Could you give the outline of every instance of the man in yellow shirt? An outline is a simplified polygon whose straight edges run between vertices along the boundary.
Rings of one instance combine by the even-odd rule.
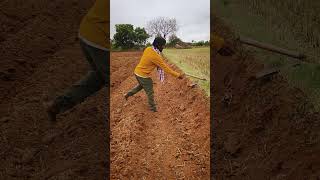
[[[105,86],[108,86],[109,80],[109,52],[110,45],[109,38],[109,28],[110,24],[109,19],[109,9],[110,4],[109,0],[96,0],[93,6],[82,20],[80,26],[79,33],[80,45],[85,56],[90,65],[91,70],[81,80],[70,87],[64,94],[59,96],[53,101],[47,104],[47,111],[50,121],[56,121],[56,115],[65,111],[71,108],[85,100],[89,96],[93,94]]]
[[[128,97],[132,96],[141,90],[144,89],[147,95],[150,108],[151,111],[156,112],[157,112],[156,103],[155,105],[154,99],[153,82],[151,78],[150,77],[151,72],[156,68],[160,68],[165,71],[164,72],[168,73],[177,78],[182,79],[183,77],[183,72],[182,74],[177,72],[173,70],[166,64],[164,60],[160,54],[162,51],[166,43],[165,39],[161,37],[156,37],[153,42],[152,47],[147,47],[144,51],[139,63],[136,67],[134,71],[134,73],[138,82],[139,83],[124,96],[127,101]],[[161,72],[160,75],[161,77]]]

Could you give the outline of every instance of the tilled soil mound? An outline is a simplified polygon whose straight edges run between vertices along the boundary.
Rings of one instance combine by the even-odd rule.
[[[153,77],[154,83],[155,99],[157,103],[158,112],[154,113],[149,110],[146,95],[144,90],[131,97],[126,101],[123,95],[137,84],[133,71],[143,52],[113,52],[111,56],[111,100],[110,104],[111,120],[111,179],[209,179],[210,171],[209,163],[210,149],[210,138],[209,134],[210,126],[209,117],[210,113],[209,108],[209,100],[205,97],[205,93],[197,87],[191,87],[189,80],[185,79],[180,80],[169,75],[166,76],[164,85],[158,80],[155,73]]]
[[[63,90],[82,78],[89,68],[78,44],[77,35],[79,25],[82,17],[92,5],[92,0],[72,1],[56,0],[52,1],[36,0],[2,0],[0,4],[0,20],[1,24],[0,37],[0,46],[1,62],[0,71],[0,116],[0,179],[106,179],[108,166],[107,150],[108,146],[107,118],[106,109],[108,100],[106,90],[101,91],[70,111],[60,115],[56,126],[50,126],[42,103],[63,92]]]
[[[225,57],[217,56],[212,62],[212,77],[214,84],[212,91],[213,97],[212,105],[213,109],[214,124],[213,128],[214,142],[212,147],[214,152],[214,160],[212,169],[216,179],[320,179],[320,118],[319,113],[315,113],[312,104],[308,102],[305,94],[300,90],[289,86],[285,79],[279,75],[275,75],[270,78],[256,79],[252,78],[255,74],[263,69],[263,66],[259,65],[255,59],[249,56],[245,58],[233,57]],[[225,32],[231,32],[217,18],[214,22],[214,26],[216,33],[228,36]]]

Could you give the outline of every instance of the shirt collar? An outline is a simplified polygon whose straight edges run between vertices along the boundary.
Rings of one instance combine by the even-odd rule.
[[[157,52],[158,54],[162,54],[161,53],[156,47],[152,46],[153,50]]]

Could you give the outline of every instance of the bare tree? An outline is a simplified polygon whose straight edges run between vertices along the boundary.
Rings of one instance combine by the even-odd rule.
[[[173,33],[177,32],[178,28],[177,22],[175,18],[159,17],[157,18],[152,20],[147,23],[147,28],[148,34],[158,36],[160,36],[166,39],[167,38],[169,34],[175,34]]]

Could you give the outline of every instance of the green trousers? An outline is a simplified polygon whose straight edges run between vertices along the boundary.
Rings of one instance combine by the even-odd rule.
[[[58,108],[59,114],[67,110],[84,101],[88,96],[92,95],[104,87],[108,87],[109,82],[109,51],[102,50],[89,45],[84,42],[85,41],[80,40],[80,44],[83,52],[90,66],[90,70],[88,72],[81,80],[74,84],[61,95],[55,99],[54,103]]]
[[[138,80],[138,85],[137,85],[127,93],[128,96],[132,96],[137,93],[143,89],[146,93],[148,98],[148,102],[151,110],[156,110],[156,105],[154,99],[153,82],[151,78],[144,78],[137,76],[136,75],[137,82]]]

